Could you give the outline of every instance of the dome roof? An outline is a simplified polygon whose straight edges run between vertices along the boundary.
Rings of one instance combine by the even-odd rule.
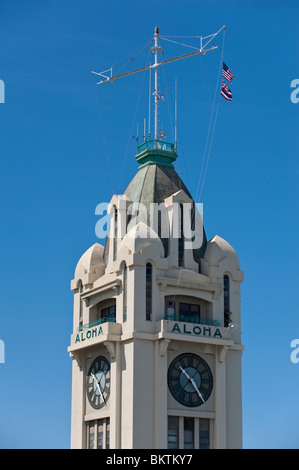
[[[164,201],[164,199],[182,189],[191,199],[191,196],[188,190],[176,172],[173,167],[161,166],[156,164],[152,164],[143,167],[139,170],[126,189],[124,193],[126,195],[134,202],[138,202],[142,203],[147,207],[151,203],[160,203]]]
[[[104,264],[103,256],[104,248],[101,244],[96,243],[90,247],[82,256],[77,264],[75,272],[75,278],[79,278],[84,274],[90,273],[94,273],[96,268]]]
[[[210,240],[207,244],[205,255],[204,257],[210,266],[216,266],[225,258],[231,258],[239,269],[240,266],[239,259],[236,252],[232,246],[226,241],[222,238],[217,235]]]
[[[150,223],[149,215],[150,211],[150,203],[162,203],[164,200],[180,190],[183,190],[189,198],[193,201],[192,197],[185,185],[174,169],[172,165],[164,165],[156,162],[141,167],[128,186],[124,193],[133,202],[141,203],[147,208],[148,218],[148,226]],[[193,252],[194,259],[197,263],[203,257],[206,246],[206,237],[204,232],[203,243],[199,249],[194,249]],[[165,256],[168,256],[168,239],[162,237],[161,239],[164,246]]]
[[[133,253],[139,253],[143,249],[150,245],[152,246],[155,245],[159,251],[162,258],[164,255],[164,249],[161,240],[153,229],[146,225],[142,222],[140,222],[129,230],[121,242],[120,247],[125,246]]]

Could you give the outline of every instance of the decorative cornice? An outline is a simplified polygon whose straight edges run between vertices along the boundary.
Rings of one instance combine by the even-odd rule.
[[[197,283],[189,281],[186,281],[179,279],[163,277],[156,277],[156,281],[159,286],[161,291],[165,291],[167,286],[182,288],[190,289],[199,291],[199,290],[213,293],[213,298],[217,300],[219,296],[223,289],[223,286],[214,284],[209,284]]]
[[[81,297],[84,301],[88,307],[90,299],[94,296],[110,290],[114,291],[114,295],[119,293],[119,291],[121,284],[121,280],[117,279],[114,280],[109,282],[103,285],[90,290],[82,295]]]

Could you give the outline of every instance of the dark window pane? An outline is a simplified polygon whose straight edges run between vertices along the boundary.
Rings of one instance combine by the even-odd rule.
[[[116,260],[117,254],[117,239],[118,235],[117,230],[117,221],[118,213],[116,208],[115,207],[114,222],[114,229],[113,252],[113,260]]]
[[[199,448],[202,449],[209,449],[210,447],[210,433],[209,431],[210,423],[208,419],[200,419],[199,422]]]
[[[194,418],[186,418],[185,416],[184,421],[184,448],[187,449],[193,449],[194,447]]]
[[[179,444],[178,440],[179,428],[179,418],[177,417],[168,417],[168,448],[171,449],[178,449],[178,444]]]
[[[230,323],[230,288],[229,277],[228,275],[224,275],[223,279],[224,291],[224,326],[227,327]]]
[[[146,266],[146,319],[147,321],[151,320],[152,314],[152,267],[151,263],[147,263]]]
[[[180,236],[178,239],[178,266],[184,266],[184,235],[183,216],[183,206],[182,204],[178,205],[180,206]]]
[[[200,323],[200,306],[198,305],[191,304],[179,302],[179,320],[181,321],[193,323]]]

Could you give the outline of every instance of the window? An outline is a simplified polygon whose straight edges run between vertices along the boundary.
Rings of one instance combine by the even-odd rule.
[[[184,267],[184,234],[183,215],[183,204],[179,204],[180,210],[179,222],[180,224],[180,229],[178,241],[178,266]]]
[[[210,420],[205,418],[200,418],[177,416],[168,416],[168,449],[210,449]]]
[[[231,322],[230,315],[231,315],[230,310],[230,280],[228,275],[224,275],[223,279],[224,291],[224,326],[227,327],[228,327]]]
[[[179,321],[187,322],[192,323],[200,323],[200,306],[198,305],[180,302],[179,305]]]
[[[175,320],[175,301],[171,301],[167,300],[166,303],[166,318],[170,320]]]
[[[97,449],[103,449],[103,445],[104,443],[103,438],[104,428],[104,424],[103,420],[99,420],[98,422],[97,433]]]
[[[93,449],[94,447],[95,428],[95,427],[94,423],[89,425],[89,434],[88,447],[89,449]]]
[[[199,421],[199,449],[209,449],[210,447],[210,434],[209,430],[210,424],[208,419],[204,419],[200,418]]]
[[[110,446],[110,418],[101,419],[88,422],[87,427],[88,425],[88,449],[108,449]]]
[[[149,321],[152,319],[152,264],[147,262],[146,267],[146,320]]]
[[[107,321],[111,322],[115,322],[116,320],[116,305],[113,305],[100,310],[101,311],[100,318]]]
[[[230,306],[229,289],[229,277],[228,275],[224,275],[223,279],[224,287],[224,308],[228,310],[229,310]]]
[[[83,291],[83,286],[81,281],[80,280],[78,289],[79,295],[79,326],[82,326],[83,322],[83,301],[81,295]]]
[[[117,257],[117,239],[118,235],[117,231],[118,217],[118,212],[116,207],[115,206],[114,217],[114,231],[113,248],[113,260],[115,261]]]
[[[106,449],[109,449],[110,447],[110,420],[108,420],[110,419],[106,420]]]
[[[179,417],[175,417],[169,416],[168,419],[168,449],[178,449],[179,447]]]
[[[127,320],[127,267],[128,266],[124,265],[123,270],[123,322],[126,322]]]
[[[184,421],[184,449],[193,449],[194,447],[194,418],[186,418],[185,416]]]
[[[200,305],[196,304],[192,304],[187,302],[181,302],[173,300],[165,299],[165,318],[169,320],[175,321],[179,321],[187,323],[193,323],[200,324]]]

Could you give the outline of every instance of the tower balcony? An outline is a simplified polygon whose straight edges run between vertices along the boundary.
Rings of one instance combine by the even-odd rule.
[[[102,318],[101,318],[95,321],[81,325],[79,325],[79,327],[77,329],[78,332],[90,329],[95,327],[99,325],[103,325],[105,323],[116,323],[116,319],[115,316],[110,316]]]
[[[210,326],[220,327],[221,326],[219,321],[217,320],[202,319],[194,320],[194,321],[187,316],[185,317],[182,315],[175,317],[172,315],[167,315],[167,313],[164,317],[165,320],[167,320],[179,322],[188,323],[201,325]]]
[[[176,319],[172,317],[166,316],[159,322],[158,330],[163,338],[174,339],[186,341],[192,341],[208,343],[217,345],[224,344],[231,345],[231,335],[230,328],[222,327],[219,322],[215,320],[202,319],[195,322],[181,318]]]
[[[156,164],[164,166],[173,167],[172,163],[176,160],[178,156],[176,152],[175,145],[172,143],[156,139],[150,139],[152,140],[147,140],[140,144],[137,148],[137,154],[135,158],[140,165],[139,169],[145,165]]]
[[[121,336],[122,332],[122,325],[116,322],[115,316],[107,317],[88,323],[79,326],[75,332],[71,336],[71,343],[68,349],[69,353],[73,353],[84,348],[90,347],[100,343],[105,343],[111,341],[120,341]]]

